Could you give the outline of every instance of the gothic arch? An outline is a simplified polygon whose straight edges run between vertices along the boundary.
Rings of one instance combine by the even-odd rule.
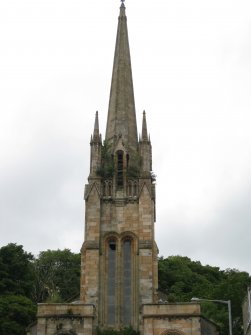
[[[127,238],[129,238],[133,240],[133,241],[137,241],[138,240],[137,236],[132,232],[130,231],[126,231],[120,234],[121,241],[122,240],[123,240]]]
[[[105,245],[109,240],[116,239],[114,240],[119,240],[119,234],[116,232],[110,231],[112,232],[108,232],[104,234],[104,238],[103,240]]]
[[[132,245],[134,253],[138,255],[139,253],[139,243],[138,238],[133,232],[127,231],[125,232],[123,232],[120,236],[121,242],[122,242],[126,239],[128,238],[132,240]]]

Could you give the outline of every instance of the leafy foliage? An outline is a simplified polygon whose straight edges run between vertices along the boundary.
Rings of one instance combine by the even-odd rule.
[[[24,251],[23,246],[11,243],[7,245],[0,248],[0,295],[7,295],[9,294],[24,295],[30,298],[31,294],[31,290],[33,283],[33,274],[32,263],[34,259],[33,255]]]
[[[127,176],[130,178],[138,178],[140,174],[141,160],[140,155],[136,152],[132,152],[130,155],[129,163],[127,169]]]
[[[56,302],[67,301],[79,294],[80,270],[80,255],[73,253],[69,250],[49,250],[41,252],[36,260],[33,255],[24,251],[22,246],[11,243],[0,249],[0,335],[23,335],[28,324],[34,320],[36,312],[36,302]],[[196,297],[214,300],[231,300],[232,307],[233,331],[234,335],[242,335],[242,302],[246,293],[246,289],[251,283],[251,278],[248,273],[239,271],[235,269],[220,270],[218,267],[204,266],[199,262],[192,261],[187,257],[171,256],[165,259],[159,258],[159,288],[167,297],[169,302],[179,302],[190,301],[192,297]],[[202,302],[202,311],[204,315],[218,324],[221,328],[221,335],[228,335],[228,314],[227,305],[207,302]],[[98,330],[99,335],[138,335],[132,328],[124,328],[119,331],[111,330]]]
[[[97,171],[97,175],[103,178],[112,178],[114,174],[114,159],[112,155],[111,154],[111,146],[108,141],[105,140],[103,143],[101,150],[101,166]]]
[[[187,257],[175,256],[171,256],[165,259],[159,258],[159,287],[160,291],[166,294],[169,302],[182,302],[191,301],[192,297],[196,297],[213,300],[231,300],[232,307],[233,331],[236,335],[242,334],[242,314],[241,307],[246,291],[247,286],[251,284],[251,278],[248,273],[239,271],[235,269],[230,269],[222,271],[217,267],[213,267],[208,265],[204,266],[199,262],[192,261]],[[207,302],[202,302],[202,311],[204,315],[216,322],[221,328],[221,334],[228,334],[228,314],[227,305]]]
[[[32,290],[34,279],[33,265],[34,259],[33,255],[24,251],[23,246],[11,243],[0,248],[0,335],[21,335],[26,334],[25,329],[35,318],[36,312],[36,306],[30,299],[32,296]]]
[[[63,250],[49,250],[41,252],[34,264],[35,279],[34,284],[34,300],[37,302],[63,302],[75,297],[79,294],[80,278],[80,254],[74,254],[68,248]]]
[[[23,296],[6,295],[0,297],[0,335],[26,335],[26,327],[34,320],[36,313],[36,308],[32,301],[27,298]]]
[[[65,301],[79,294],[80,272],[80,255],[72,253],[69,249],[55,251],[49,250],[40,253],[39,257],[36,260],[33,255],[24,251],[22,246],[11,243],[4,247],[0,248],[0,335],[21,335],[26,334],[25,328],[35,319],[36,311],[36,303],[48,301],[53,302],[58,302]]]
[[[136,165],[130,165],[127,169],[127,176],[130,178],[138,178],[139,176],[140,171],[138,166]]]
[[[106,139],[103,143],[101,150],[101,166],[97,171],[97,175],[103,178],[104,178],[108,179],[113,177],[115,172],[114,157],[112,154],[111,145]],[[130,178],[138,178],[140,173],[140,168],[141,162],[140,157],[138,153],[131,153],[128,167],[127,168],[127,176]]]

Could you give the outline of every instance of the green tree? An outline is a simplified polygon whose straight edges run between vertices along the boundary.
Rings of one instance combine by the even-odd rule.
[[[33,295],[34,293],[34,300],[37,302],[49,301],[50,302],[59,302],[66,301],[77,296],[79,294],[80,284],[80,254],[72,253],[68,248],[63,250],[49,250],[41,252],[40,253],[34,264],[35,277]]]
[[[242,320],[242,304],[247,291],[247,287],[251,284],[251,278],[248,273],[239,271],[235,269],[228,269],[224,271],[224,279],[217,285],[215,287],[213,294],[214,294],[214,298],[219,297],[224,300],[231,300],[232,313],[233,323],[233,333],[236,335],[243,335],[242,325],[243,321]],[[225,323],[224,324],[227,332],[228,327],[226,326],[228,321],[228,316],[226,308],[224,310]],[[223,306],[218,306],[218,311],[223,309]],[[216,317],[217,320],[217,314]]]
[[[199,262],[192,261],[188,257],[176,256],[171,256],[165,259],[159,258],[159,290],[167,295],[168,302],[186,302],[191,301],[191,297],[196,297],[215,300],[231,300],[232,308],[233,330],[235,335],[242,335],[242,314],[241,307],[246,291],[247,286],[251,284],[251,278],[248,273],[239,271],[234,269],[230,269],[223,271],[217,267],[213,267],[208,265],[204,266]],[[228,311],[226,305],[209,302],[202,302],[202,311],[205,316],[214,321],[220,326],[222,335],[228,334]]]
[[[187,257],[175,256],[171,256],[165,259],[161,258],[159,260],[159,286],[160,290],[168,296],[171,295],[175,297],[177,301],[190,301],[193,296],[198,296],[200,297],[207,296],[209,292],[212,292],[214,286],[220,279],[223,275],[221,271],[216,267],[206,266],[202,266],[200,262],[196,262],[192,261]]]
[[[34,277],[33,276],[33,262],[34,258],[32,254],[28,253],[23,250],[23,246],[11,243],[6,246],[0,247],[0,295],[12,295],[10,294],[23,295],[29,297],[31,296],[31,291],[33,284]]]
[[[32,301],[27,298],[23,296],[12,295],[8,295],[4,296],[0,296],[0,335],[26,335],[26,328],[35,318],[36,312],[36,308]]]

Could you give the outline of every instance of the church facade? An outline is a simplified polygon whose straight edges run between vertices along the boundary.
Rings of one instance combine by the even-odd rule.
[[[152,148],[148,132],[145,111],[143,113],[140,137],[137,129],[130,52],[127,27],[127,20],[124,3],[122,1],[119,16],[108,113],[105,138],[103,142],[99,130],[98,112],[96,113],[93,132],[90,143],[90,171],[85,191],[85,238],[81,251],[81,269],[80,300],[69,304],[38,304],[37,325],[33,330],[36,335],[93,335],[98,330],[113,329],[118,330],[129,326],[145,335],[201,335],[216,335],[215,326],[201,316],[200,304],[196,303],[162,304],[158,298],[158,267],[157,260],[158,250],[155,240],[155,177],[152,171]]]

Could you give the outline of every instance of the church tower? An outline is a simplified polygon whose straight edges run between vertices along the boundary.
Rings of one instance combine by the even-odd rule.
[[[124,0],[122,0],[119,16],[111,86],[105,138],[103,142],[99,129],[98,111],[96,112],[94,128],[90,143],[90,168],[88,183],[85,187],[85,238],[81,251],[81,268],[80,301],[56,304],[44,303],[38,305],[37,322],[29,327],[29,334],[44,335],[97,335],[97,327],[102,330],[109,329],[117,330],[130,326],[135,330],[139,330],[142,335],[218,335],[215,326],[202,317],[199,303],[169,303],[157,299],[158,277],[157,256],[158,252],[154,235],[155,209],[155,180],[152,171],[152,149],[148,132],[145,112],[143,112],[142,131],[138,138],[130,53]]]
[[[155,186],[152,171],[152,149],[147,127],[145,111],[143,115],[141,136],[138,138],[132,74],[126,15],[124,1],[122,1],[119,16],[108,112],[105,139],[103,143],[99,131],[98,111],[96,114],[93,134],[90,141],[91,153],[90,172],[87,184],[85,188],[85,240],[82,247],[81,284],[81,302],[94,305],[96,310],[97,324],[100,328],[111,328],[118,329],[123,327],[130,326],[137,330],[142,322],[141,316],[143,304],[157,303],[157,248],[154,238],[155,206]]]

